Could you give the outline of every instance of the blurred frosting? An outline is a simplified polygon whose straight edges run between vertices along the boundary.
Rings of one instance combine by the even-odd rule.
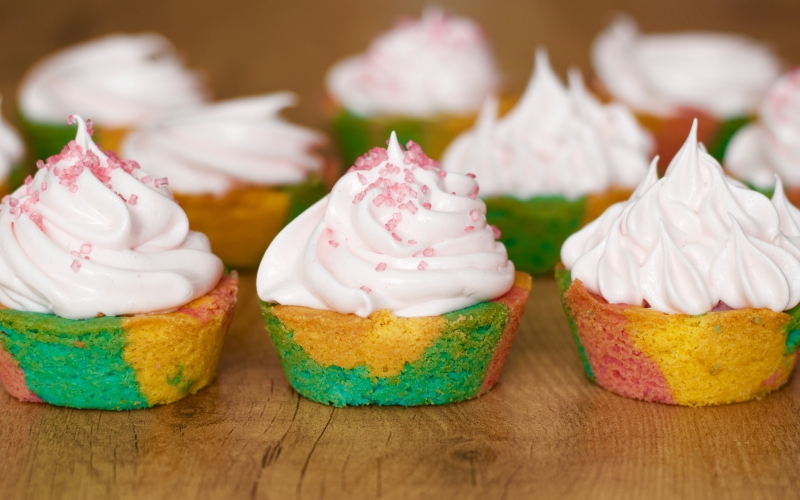
[[[772,87],[760,107],[760,120],[744,127],[733,137],[726,150],[724,165],[734,176],[759,188],[767,189],[774,187],[776,174],[790,186],[800,186],[800,67],[778,80]]]
[[[280,116],[280,111],[296,102],[295,94],[277,93],[268,95],[236,99],[194,107],[143,127],[127,135],[122,144],[122,155],[147,166],[150,173],[158,177],[168,177],[172,189],[179,193],[225,193],[239,184],[274,185],[298,184],[304,181],[309,173],[319,171],[322,165],[322,158],[313,151],[326,141],[321,133],[290,123]]]
[[[380,309],[388,309],[400,317],[436,316],[501,296],[512,287],[515,273],[504,246],[495,240],[495,228],[486,225],[485,204],[477,197],[478,185],[471,177],[443,171],[412,142],[405,152],[393,132],[387,149],[375,148],[361,158],[335,185],[332,192],[290,223],[275,239],[265,254],[257,275],[258,296],[265,301],[332,311],[365,317]]]
[[[469,19],[451,16],[438,8],[426,8],[420,20],[404,19],[392,30],[374,40],[366,53],[353,56],[336,63],[327,74],[327,86],[330,93],[344,108],[361,115],[392,114],[428,117],[441,113],[463,114],[476,111],[487,96],[495,90],[499,79],[492,52],[478,25]]]
[[[91,318],[101,314],[112,316],[170,311],[207,293],[215,287],[223,272],[222,262],[211,253],[208,240],[203,234],[190,231],[186,215],[174,201],[164,179],[153,180],[132,161],[119,159],[110,151],[107,157],[94,143],[83,119],[77,117],[78,135],[58,154],[39,164],[39,172],[0,204],[0,304],[12,309],[53,314],[72,319]]]
[[[771,83],[780,75],[781,65],[773,51],[766,45],[740,35],[695,32],[649,35],[641,35],[635,21],[622,15],[596,37],[592,47],[592,60],[597,76],[613,97],[629,105],[638,111],[660,116],[673,115],[682,108],[698,109],[723,119],[751,114]]]
[[[0,184],[7,177],[14,168],[20,165],[24,158],[25,150],[24,144],[17,132],[0,114]],[[0,106],[3,100],[0,96]]]
[[[206,100],[206,91],[197,75],[187,70],[167,39],[157,34],[145,33],[136,35],[114,34],[81,43],[61,50],[45,58],[30,69],[20,85],[19,102],[21,113],[28,119],[43,122],[62,123],[69,114],[77,113],[91,117],[97,123],[107,127],[120,128],[136,125],[188,105],[198,104]]]
[[[535,70],[518,105],[502,119],[498,118],[498,100],[493,97],[488,98],[481,111],[475,127],[459,136],[444,153],[442,163],[444,170],[477,175],[482,197],[510,195],[523,199],[539,195],[562,195],[572,199],[591,193],[604,191],[612,186],[634,188],[645,175],[653,142],[625,106],[617,103],[603,105],[586,89],[580,72],[573,68],[569,74],[569,88],[564,86],[552,69],[546,51],[539,49],[536,56]]]
[[[696,119],[688,139],[670,164],[663,178],[658,179],[654,159],[647,176],[628,201],[614,204],[599,218],[568,238],[562,248],[561,257],[566,268],[572,270],[572,278],[581,280],[589,291],[599,294],[609,302],[640,306],[645,305],[665,313],[702,314],[715,309],[768,308],[776,312],[789,309],[800,303],[800,212],[788,203],[780,188],[772,200],[724,175],[722,168],[696,141]]]

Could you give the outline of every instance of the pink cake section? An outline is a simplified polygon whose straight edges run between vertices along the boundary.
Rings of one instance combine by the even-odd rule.
[[[0,345],[0,381],[8,393],[23,402],[42,402],[41,399],[28,389],[25,379],[25,375],[23,371],[19,366],[18,362]]]
[[[656,363],[636,348],[626,329],[627,320],[622,313],[628,306],[608,303],[603,299],[588,292],[579,280],[575,280],[565,294],[581,342],[586,352],[590,366],[598,384],[611,391],[627,397],[670,404],[676,404],[663,374]]]
[[[197,307],[189,307],[191,303],[178,309],[176,312],[186,314],[194,317],[200,320],[203,325],[207,324],[213,318],[219,314],[219,311],[224,311],[232,309],[236,305],[239,280],[237,271],[232,271],[230,275],[223,275],[215,289],[200,299],[210,298],[214,303],[210,304],[204,303]]]

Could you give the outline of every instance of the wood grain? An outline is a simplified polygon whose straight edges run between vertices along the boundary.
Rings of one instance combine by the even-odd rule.
[[[197,395],[170,406],[124,413],[75,410],[17,402],[0,389],[0,497],[4,499],[138,498],[261,499],[308,498],[439,498],[443,499],[566,498],[793,498],[800,485],[798,416],[800,412],[800,383],[793,379],[786,388],[759,401],[716,408],[687,409],[627,400],[595,387],[584,375],[551,279],[535,280],[528,308],[499,386],[479,400],[439,407],[333,409],[301,398],[289,388],[261,320],[254,295],[254,275],[242,279],[240,302],[223,356],[218,381]],[[424,1],[179,2],[174,0],[44,2],[7,0],[0,3],[0,83],[5,117],[13,116],[13,91],[27,66],[62,45],[115,30],[155,29],[173,40],[194,67],[204,68],[219,98],[291,88],[301,94],[302,104],[291,117],[309,125],[324,126],[324,116],[319,109],[324,71],[333,60],[360,49],[399,14],[417,14]],[[795,36],[800,7],[797,1],[716,0],[652,3],[635,1],[452,1],[440,2],[480,21],[493,41],[512,92],[525,86],[536,44],[548,45],[558,71],[574,63],[588,71],[588,44],[615,9],[634,13],[646,31],[685,28],[741,31],[772,42],[789,63],[800,63],[800,37]]]

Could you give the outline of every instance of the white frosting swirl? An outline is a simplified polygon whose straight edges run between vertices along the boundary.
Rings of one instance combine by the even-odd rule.
[[[330,94],[347,109],[361,115],[392,114],[429,117],[442,113],[466,114],[476,111],[487,96],[495,90],[499,80],[492,53],[479,27],[469,19],[449,16],[439,8],[427,8],[419,21],[407,19],[400,22],[393,30],[383,34],[373,41],[366,53],[353,56],[336,63],[327,74],[327,86]]]
[[[23,160],[25,152],[25,147],[20,137],[16,131],[0,114],[0,180],[5,179],[15,167],[17,167]],[[0,107],[2,103],[2,98],[0,98]]]
[[[75,111],[85,116],[91,116],[96,123],[109,127],[122,128],[138,124],[188,105],[198,104],[206,99],[206,93],[198,77],[186,69],[168,40],[158,34],[147,33],[134,35],[115,34],[81,43],[56,52],[38,63],[30,69],[20,85],[19,102],[21,112],[28,119],[59,124]]]
[[[788,186],[800,186],[800,67],[779,79],[772,87],[760,107],[760,120],[744,127],[733,137],[726,150],[724,161],[725,167],[736,177],[764,190],[773,187],[776,173]]]
[[[296,96],[289,92],[230,100],[192,108],[141,128],[127,135],[121,149],[123,156],[148,166],[148,170],[155,176],[169,178],[171,187],[175,192],[191,194],[204,193],[223,194],[239,184],[282,185],[302,183],[311,172],[320,171],[322,159],[313,152],[315,148],[325,142],[323,134],[288,122],[280,116],[279,111],[296,102]]]
[[[700,109],[722,119],[751,114],[769,86],[780,74],[781,64],[769,46],[739,35],[697,32],[649,35],[641,35],[635,22],[623,15],[597,36],[592,47],[593,66],[599,78],[612,96],[639,111],[659,116],[673,115],[682,108]]]
[[[497,98],[489,98],[485,103],[474,128],[462,134],[444,152],[442,163],[445,170],[476,175],[481,187],[481,197],[510,195],[523,199],[539,195],[562,195],[572,199],[591,193],[604,191],[612,186],[634,188],[645,174],[652,145],[650,137],[638,124],[630,111],[622,105],[615,103],[603,105],[586,89],[580,72],[573,68],[569,74],[569,89],[563,85],[552,69],[546,51],[539,49],[536,54],[535,69],[525,92],[517,106],[502,119],[498,119]]]
[[[107,157],[92,141],[82,119],[77,117],[79,127],[75,141],[71,141],[60,154],[39,163],[39,172],[0,204],[0,303],[11,309],[54,314],[71,319],[91,318],[101,313],[111,316],[160,312],[175,309],[207,293],[215,287],[223,272],[222,262],[211,253],[208,240],[203,234],[189,231],[187,216],[174,201],[163,180],[149,180],[136,162],[118,159],[112,152]]]
[[[611,303],[642,305],[667,313],[701,314],[717,308],[768,308],[774,311],[788,310],[800,302],[800,212],[789,204],[779,188],[772,200],[724,175],[721,167],[696,141],[696,119],[689,138],[670,164],[663,178],[657,178],[655,158],[647,176],[628,201],[615,204],[599,218],[571,236],[562,247],[561,258],[567,269],[571,269],[573,279],[580,279],[588,290],[599,294]]]
[[[365,317],[380,309],[387,309],[401,317],[435,316],[501,296],[513,286],[514,267],[501,243],[495,241],[495,228],[486,225],[484,202],[477,198],[478,186],[473,178],[440,170],[437,163],[426,157],[419,146],[411,143],[405,153],[393,132],[387,149],[375,148],[357,161],[354,167],[337,182],[331,193],[290,223],[275,239],[264,256],[257,275],[258,296],[263,300],[286,305],[303,306]]]

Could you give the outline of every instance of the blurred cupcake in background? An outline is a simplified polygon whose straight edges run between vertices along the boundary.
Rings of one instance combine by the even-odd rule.
[[[456,135],[470,126],[484,99],[496,91],[500,78],[491,49],[478,25],[467,18],[451,16],[439,8],[428,7],[420,19],[403,19],[394,28],[375,39],[365,53],[354,55],[335,64],[325,77],[332,108],[332,128],[346,164],[351,166],[356,158],[371,147],[385,147],[385,139],[394,129],[402,143],[412,140],[418,144],[433,158],[438,158],[444,148]]]
[[[176,199],[188,215],[192,229],[207,234],[215,253],[230,267],[239,269],[256,268],[271,240],[288,222],[323,196],[325,192],[322,180],[327,161],[316,150],[327,141],[321,133],[290,123],[280,116],[280,110],[296,103],[296,95],[287,92],[235,99],[200,106],[185,110],[136,130],[125,136],[122,143],[121,155],[147,165],[155,183],[169,185]]]
[[[595,38],[592,48],[592,61],[601,91],[633,108],[640,119],[655,135],[658,155],[669,158],[673,157],[682,145],[694,118],[699,118],[698,139],[708,145],[710,153],[718,159],[722,158],[726,144],[736,130],[752,119],[758,104],[769,87],[780,75],[781,63],[769,46],[741,35],[695,32],[643,35],[630,17],[620,16]]]
[[[11,187],[21,184],[20,174],[24,172],[23,163],[25,154],[25,150],[23,142],[16,131],[0,114],[0,196],[4,196],[11,191]],[[0,96],[0,104],[2,104],[2,99]]]
[[[795,205],[800,205],[800,67],[778,80],[772,87],[760,106],[758,121],[740,129],[731,140],[724,157],[724,165],[730,174],[754,188],[766,194],[771,194],[776,184],[776,174],[784,182],[788,199]]]
[[[545,50],[539,49],[536,55],[535,69],[524,95],[514,109],[499,119],[497,98],[489,98],[484,105],[475,127],[457,138],[446,150],[442,163],[442,169],[475,177],[480,187],[479,195],[487,204],[487,220],[499,228],[500,237],[517,269],[532,273],[549,272],[559,259],[559,249],[566,238],[584,224],[598,216],[610,205],[627,198],[646,173],[652,144],[649,134],[639,125],[630,110],[620,103],[602,104],[586,89],[580,72],[573,68],[569,74],[569,86],[565,87],[554,73]]]
[[[37,159],[44,159],[58,152],[74,135],[74,129],[66,125],[66,118],[73,113],[93,117],[96,142],[104,149],[116,150],[121,136],[130,129],[186,106],[199,104],[207,99],[207,91],[198,75],[186,69],[171,43],[161,35],[150,33],[134,34],[114,34],[91,40],[62,49],[40,61],[29,70],[20,85],[18,93],[18,103],[21,120]]]

